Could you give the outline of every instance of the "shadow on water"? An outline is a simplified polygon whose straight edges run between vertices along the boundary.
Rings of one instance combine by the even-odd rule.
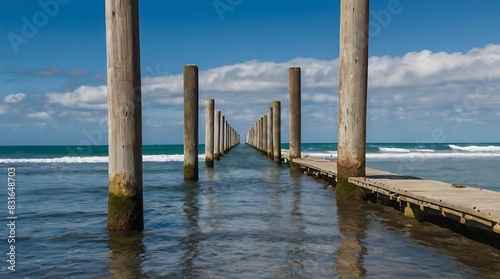
[[[363,239],[366,233],[366,216],[361,203],[342,200],[337,200],[338,225],[341,236],[340,245],[337,251],[337,260],[335,269],[341,278],[363,278],[367,276],[367,271],[363,264],[363,259],[367,252],[366,248],[363,244]]]
[[[143,233],[135,232],[108,232],[109,239],[108,244],[110,254],[109,258],[106,262],[108,269],[111,275],[106,278],[150,278],[142,272],[141,266],[144,260],[145,248],[143,241]]]

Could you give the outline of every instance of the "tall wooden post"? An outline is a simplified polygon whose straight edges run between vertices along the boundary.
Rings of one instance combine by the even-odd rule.
[[[337,168],[338,172],[337,183],[337,198],[362,198],[362,191],[355,185],[348,183],[348,177],[365,177],[365,166],[366,126],[368,63],[369,7],[369,0],[341,0],[340,45],[340,65],[339,98],[338,145],[338,157]]]
[[[215,114],[214,127],[214,159],[216,160],[220,160],[220,131],[221,125],[220,127],[221,119],[221,111],[217,110],[216,110]]]
[[[228,153],[228,140],[229,128],[228,130],[229,124],[228,126],[228,121],[226,118],[225,124],[225,128],[224,141],[224,145],[225,153]]]
[[[273,109],[273,158],[276,163],[281,164],[281,103],[278,101],[273,101],[272,105]]]
[[[228,134],[228,150],[231,150],[232,145],[231,138],[232,132],[232,128],[230,124],[228,124],[229,133]]]
[[[299,169],[297,165],[293,163],[293,158],[301,158],[301,71],[300,67],[290,67],[289,70],[289,97],[290,105],[289,112],[290,116],[289,123],[289,130],[290,138],[289,142],[290,148],[289,147],[290,169],[293,170],[297,170]]]
[[[268,150],[267,143],[268,138],[267,133],[268,130],[267,125],[268,121],[267,116],[268,115],[264,115],[262,119],[263,127],[263,147],[262,151],[266,154],[267,154],[267,148]]]
[[[258,131],[259,135],[258,142],[258,150],[262,150],[262,122],[260,118],[257,123],[258,123]]]
[[[138,0],[106,0],[105,4],[106,14],[106,28],[108,80],[109,156],[108,207],[108,230],[113,231],[142,231],[144,227],[143,208],[142,138],[141,84],[140,61]]]
[[[186,65],[184,68],[184,181],[198,181],[198,101],[198,67],[195,65]]]
[[[268,108],[268,112],[267,119],[268,117],[267,130],[267,155],[271,158],[273,158],[273,118],[272,107],[270,107]]]
[[[221,127],[220,144],[220,150],[221,156],[224,156],[226,154],[225,149],[225,132],[226,127],[225,122],[226,124],[225,116],[222,116]]]
[[[206,99],[206,128],[205,151],[205,166],[209,168],[213,168],[214,166],[214,113],[214,109],[215,103],[214,99]]]
[[[264,123],[264,117],[262,116],[260,120],[261,124],[261,149],[262,153],[264,151],[266,147],[265,148],[265,144],[267,141],[267,137],[265,133],[266,133]]]

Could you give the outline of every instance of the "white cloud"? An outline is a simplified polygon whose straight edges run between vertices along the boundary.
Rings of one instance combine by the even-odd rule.
[[[47,120],[45,119],[50,119],[51,117],[52,116],[48,113],[44,111],[42,112],[36,112],[27,114],[28,117],[31,118],[43,119]]]
[[[0,115],[2,115],[6,114],[7,110],[8,109],[4,106],[1,106],[0,104]]]
[[[49,104],[57,104],[68,107],[72,108],[87,109],[107,109],[107,86],[100,86],[96,87],[92,86],[81,86],[72,92],[58,93],[47,93],[46,96]]]
[[[26,96],[24,93],[16,93],[14,94],[10,94],[4,97],[4,102],[7,103],[18,103],[24,100]]]
[[[438,85],[445,83],[476,81],[477,82],[500,78],[500,45],[488,45],[483,48],[475,48],[466,53],[444,53],[446,52],[433,53],[429,50],[425,50],[418,52],[410,52],[402,57],[371,57],[369,61],[369,83],[371,87],[379,87],[386,88],[398,86],[415,86]]]
[[[497,120],[500,101],[500,45],[488,45],[482,48],[475,48],[465,53],[436,53],[426,50],[408,53],[400,57],[381,56],[369,58],[368,119],[380,125],[386,125],[390,131],[392,121],[399,121],[412,128],[415,123],[447,124],[452,126],[456,123],[445,119],[460,119],[461,123]],[[250,126],[265,113],[272,100],[282,100],[282,117],[286,122],[288,102],[288,67],[297,66],[302,68],[303,115],[304,121],[313,121],[316,126],[331,127],[337,118],[339,60],[321,60],[305,58],[297,58],[283,63],[251,61],[209,69],[199,73],[200,107],[204,105],[203,98],[216,98],[216,107],[232,120],[244,126]],[[166,126],[182,123],[183,85],[182,74],[143,78],[143,110],[164,109],[162,113],[154,114],[154,121],[150,119],[144,123],[148,126],[155,126],[159,120]],[[81,86],[71,92],[55,92],[46,94],[48,104],[64,106],[75,111],[99,112],[98,116],[103,116],[107,107],[107,97],[106,86]],[[94,114],[74,116],[80,121],[91,121],[99,118]]]

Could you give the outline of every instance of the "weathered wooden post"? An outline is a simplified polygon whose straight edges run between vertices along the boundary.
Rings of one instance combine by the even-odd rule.
[[[253,131],[252,145],[255,149],[256,148],[256,144],[257,134],[256,124],[254,124],[253,129],[252,127]]]
[[[289,70],[289,99],[290,103],[289,114],[289,132],[290,136],[289,145],[290,145],[289,150],[290,168],[293,172],[299,169],[297,165],[293,163],[293,158],[301,158],[301,67],[290,67]]]
[[[221,156],[224,156],[226,154],[225,149],[225,122],[226,124],[225,116],[222,116],[221,127],[220,144],[220,150]]]
[[[262,116],[260,120],[261,124],[261,151],[264,151],[266,147],[265,146],[266,141],[267,143],[267,138],[265,134],[264,117]]]
[[[254,125],[254,148],[256,148],[257,150],[258,144],[258,130],[257,121]]]
[[[144,227],[143,206],[142,140],[141,84],[138,0],[105,0],[106,18],[107,60],[109,127],[109,156],[108,207],[108,230],[113,231],[142,231]]]
[[[250,145],[253,146],[253,127],[252,127],[249,132],[248,140]]]
[[[254,148],[257,149],[258,149],[258,135],[259,131],[258,130],[258,122],[256,122],[254,126],[255,133],[254,138]]]
[[[230,127],[229,122],[226,118],[226,126],[225,141],[225,145],[226,153],[229,153],[229,141]]]
[[[233,129],[231,125],[229,124],[228,123],[229,128],[229,132],[230,131],[228,135],[228,149],[231,150],[232,148],[232,137]]]
[[[220,160],[220,131],[221,125],[220,127],[221,119],[221,111],[217,110],[215,113],[214,130],[214,159],[216,160]]]
[[[260,151],[263,151],[264,149],[264,124],[263,117],[261,117],[259,121],[260,125],[260,136],[261,134],[260,143]]]
[[[231,150],[232,148],[232,137],[233,129],[231,125],[229,124],[228,123],[229,128],[228,141],[228,149]]]
[[[206,127],[205,150],[205,166],[210,168],[214,168],[214,109],[215,103],[214,99],[206,99]]]
[[[369,7],[369,0],[341,0],[340,44],[340,69],[339,92],[338,148],[337,175],[337,197],[359,199],[363,194],[359,187],[347,182],[349,177],[365,177],[366,119],[368,64]]]
[[[255,147],[255,141],[256,133],[255,124],[252,128],[252,131],[251,144],[252,147]]]
[[[281,105],[280,101],[273,101],[272,105],[273,111],[273,155],[274,161],[278,163],[279,164],[281,164]]]
[[[225,141],[224,147],[225,145],[224,149],[225,147],[225,153],[228,153],[228,140],[229,128],[228,121],[226,118],[225,127],[225,136],[224,143]]]
[[[198,67],[195,65],[186,65],[184,68],[184,181],[198,181],[198,102]]]
[[[262,119],[263,127],[263,146],[262,153],[263,151],[266,155],[267,153],[267,148],[268,150],[267,143],[267,138],[268,140],[267,131],[268,131],[267,124],[268,122],[267,115],[264,115]]]
[[[230,143],[230,148],[232,149],[234,145],[234,129],[231,125]]]
[[[268,110],[268,115],[267,134],[267,147],[268,147],[267,151],[267,155],[271,158],[273,158],[273,118],[272,107],[269,107]]]

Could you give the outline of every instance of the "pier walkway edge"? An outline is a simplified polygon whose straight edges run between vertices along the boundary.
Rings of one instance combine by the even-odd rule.
[[[438,215],[461,223],[465,225],[500,234],[500,193],[493,191],[433,180],[427,180],[412,176],[407,176],[366,167],[366,177],[349,177],[349,182],[361,187],[368,199],[380,200],[384,204],[399,203],[399,208],[406,216],[423,221],[427,215]],[[301,158],[296,158],[292,161],[298,165],[302,172],[324,180],[335,186],[337,174],[337,162],[325,159],[305,156]],[[283,152],[282,156],[286,163],[288,157],[287,153]]]

